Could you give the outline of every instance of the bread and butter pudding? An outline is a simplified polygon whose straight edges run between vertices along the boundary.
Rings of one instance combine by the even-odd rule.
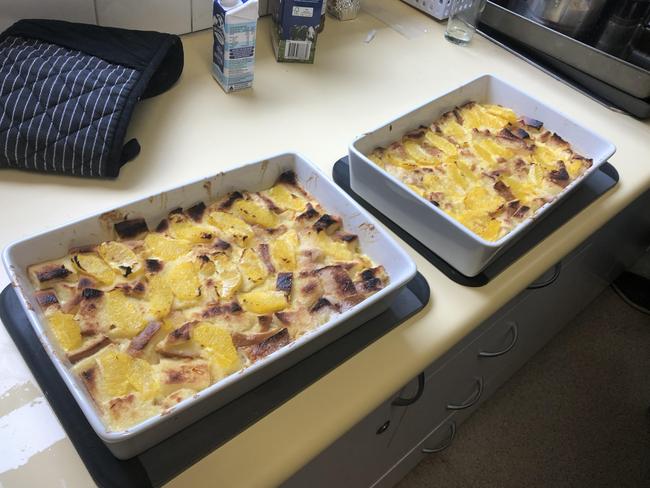
[[[124,430],[173,406],[222,379],[241,370],[323,324],[333,316],[356,305],[388,284],[388,274],[360,251],[357,236],[344,230],[340,218],[329,213],[297,183],[293,172],[285,172],[271,188],[258,192],[233,192],[207,205],[201,202],[186,209],[175,209],[151,231],[143,219],[124,220],[114,225],[117,240],[72,249],[60,259],[30,266],[28,272],[51,333],[64,351],[74,371],[86,387],[109,431]]]
[[[561,192],[569,184],[591,167],[592,161],[575,152],[570,145],[557,134],[545,129],[542,122],[518,114],[503,106],[470,102],[444,114],[429,126],[414,130],[388,146],[374,149],[368,158],[486,241],[498,241]]]

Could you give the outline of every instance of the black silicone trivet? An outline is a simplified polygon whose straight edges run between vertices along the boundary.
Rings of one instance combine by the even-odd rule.
[[[418,273],[397,296],[388,310],[278,375],[134,458],[123,461],[114,457],[91,428],[68,389],[49,359],[23,311],[13,288],[8,285],[0,295],[0,318],[45,395],[93,479],[99,486],[120,488],[160,486],[204,457],[313,383],[350,357],[420,311],[429,302],[430,290],[425,278]]]
[[[366,201],[352,190],[350,186],[350,175],[348,157],[344,156],[335,163],[333,169],[333,180],[355,200],[450,279],[464,286],[475,287],[484,286],[514,262],[544,239],[550,234],[617,184],[619,177],[617,170],[609,163],[605,163],[568,196],[560,202],[531,228],[525,235],[477,276],[469,277],[459,272],[418,240]]]

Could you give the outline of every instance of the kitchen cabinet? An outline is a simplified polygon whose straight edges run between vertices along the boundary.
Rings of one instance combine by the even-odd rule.
[[[285,487],[313,486],[365,486],[388,487],[393,485],[427,455],[433,455],[453,445],[453,439],[462,422],[467,418],[576,315],[582,310],[625,268],[631,265],[650,243],[650,193],[646,193],[550,269],[445,354],[426,368],[421,377],[421,384],[414,380],[403,388],[400,395],[418,399],[405,406],[396,406],[392,397],[285,482]],[[376,435],[376,431],[383,421],[390,421],[389,436]]]
[[[437,454],[444,451],[452,445],[457,431],[457,424],[455,420],[455,414],[452,414],[433,431],[428,434],[422,441],[407,452],[387,471],[376,481],[372,484],[372,488],[388,488],[393,486],[398,482],[421,461],[428,456]]]
[[[386,472],[386,465],[390,465],[398,454],[389,446],[403,415],[407,412],[404,407],[393,405],[400,398],[409,398],[411,388],[407,385],[402,391],[393,395],[317,457],[315,461],[294,475],[285,485],[292,487],[329,488],[333,486],[370,486]]]

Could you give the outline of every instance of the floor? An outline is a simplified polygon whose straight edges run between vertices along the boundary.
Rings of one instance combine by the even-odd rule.
[[[493,487],[504,488],[571,487],[606,488],[650,487],[650,317],[628,307],[610,288],[599,297],[500,389],[460,427],[453,445],[441,454],[434,454],[424,460],[399,484],[399,488],[470,488]]]

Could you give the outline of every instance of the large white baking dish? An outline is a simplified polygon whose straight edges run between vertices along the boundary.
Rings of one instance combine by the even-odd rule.
[[[116,456],[123,459],[134,456],[309,355],[385,310],[403,286],[413,278],[416,272],[415,265],[408,255],[377,223],[373,218],[310,163],[299,155],[289,153],[272,157],[266,160],[249,164],[132,202],[112,211],[88,217],[12,244],[4,250],[3,260],[24,309],[39,339],[94,430]],[[113,223],[125,218],[144,217],[151,229],[174,208],[191,206],[199,201],[209,201],[234,190],[258,191],[270,187],[283,171],[295,170],[299,183],[329,211],[342,217],[345,229],[358,235],[361,248],[375,262],[384,266],[390,278],[389,285],[351,309],[334,317],[327,323],[251,366],[218,382],[163,414],[149,419],[125,431],[109,432],[104,425],[83,385],[70,370],[67,359],[50,335],[34,296],[34,290],[26,272],[28,265],[63,256],[71,247],[114,239]]]
[[[349,147],[349,154],[352,189],[375,207],[402,227],[457,270],[468,276],[476,276],[495,259],[530,229],[533,224],[547,213],[551,207],[568,194],[610,157],[615,153],[615,146],[579,123],[528,94],[491,75],[483,75],[355,139]],[[428,126],[442,114],[469,101],[498,104],[511,108],[517,113],[542,121],[547,129],[555,132],[570,143],[577,152],[594,161],[592,167],[569,185],[552,201],[543,206],[532,216],[499,240],[493,242],[482,239],[434,205],[414,192],[403,183],[383,170],[365,156],[377,147],[385,146],[399,139],[406,133],[423,125]]]

